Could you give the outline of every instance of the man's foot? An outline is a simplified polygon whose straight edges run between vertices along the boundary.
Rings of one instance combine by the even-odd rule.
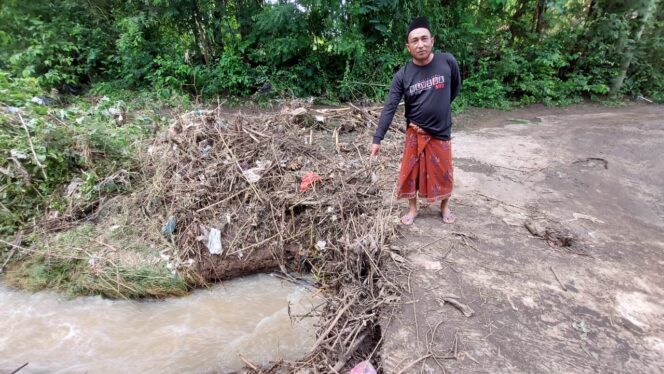
[[[449,208],[449,197],[448,199],[442,200],[440,205],[441,215],[442,219],[445,224],[451,224],[455,222],[455,217],[454,215]]]
[[[456,218],[454,214],[448,209],[445,209],[441,214],[443,222],[446,224],[452,224],[454,223]]]
[[[417,212],[408,212],[407,214],[401,217],[401,220],[402,224],[407,225],[411,225],[413,224],[415,219],[417,216]]]

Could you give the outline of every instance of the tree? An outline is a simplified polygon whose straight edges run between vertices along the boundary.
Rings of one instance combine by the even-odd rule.
[[[636,19],[637,27],[635,32],[633,35],[629,35],[629,31],[623,34],[618,49],[622,54],[622,62],[617,76],[613,82],[611,89],[611,93],[616,96],[620,91],[622,89],[627,72],[634,58],[634,51],[640,42],[641,41],[641,37],[652,16],[656,12],[657,0],[643,0],[636,11],[637,13]]]
[[[529,0],[520,0],[516,3],[518,4],[515,11],[510,20],[509,29],[511,36],[510,40],[509,45],[512,46],[519,35],[519,34],[524,35],[525,29],[522,25],[522,18],[526,13],[527,9],[529,5]]]
[[[547,0],[538,0],[533,17],[533,32],[537,35],[538,39],[541,39],[541,34],[544,29],[545,25],[544,15],[547,9]]]

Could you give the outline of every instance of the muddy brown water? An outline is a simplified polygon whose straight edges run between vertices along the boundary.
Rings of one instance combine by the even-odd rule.
[[[282,281],[264,274],[229,281],[207,290],[199,290],[184,298],[144,302],[109,300],[98,297],[88,297],[68,300],[54,293],[43,292],[32,294],[16,291],[0,286],[0,373],[8,373],[26,363],[30,363],[20,373],[200,373],[215,373],[239,370],[243,365],[239,354],[257,364],[265,364],[278,359],[297,359],[307,353],[315,339],[314,318],[296,318],[295,314],[304,315],[320,303],[307,288]],[[289,305],[293,318],[289,317]]]

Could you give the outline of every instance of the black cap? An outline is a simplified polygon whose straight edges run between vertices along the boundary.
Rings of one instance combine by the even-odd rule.
[[[423,28],[427,29],[431,34],[431,31],[428,20],[426,17],[415,17],[410,23],[407,30],[406,39],[408,39],[408,37],[411,31],[418,28]]]

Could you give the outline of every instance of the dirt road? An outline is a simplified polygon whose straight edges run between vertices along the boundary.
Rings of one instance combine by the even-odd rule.
[[[407,293],[400,308],[383,312],[382,363],[385,373],[516,373],[664,373],[664,163],[664,106],[637,105],[621,108],[583,106],[560,109],[534,107],[508,112],[480,112],[459,118],[453,142],[455,161],[455,192],[452,205],[457,217],[457,224],[443,226],[435,206],[422,210],[414,226],[403,230],[404,235],[396,249],[412,269],[397,276]]]

